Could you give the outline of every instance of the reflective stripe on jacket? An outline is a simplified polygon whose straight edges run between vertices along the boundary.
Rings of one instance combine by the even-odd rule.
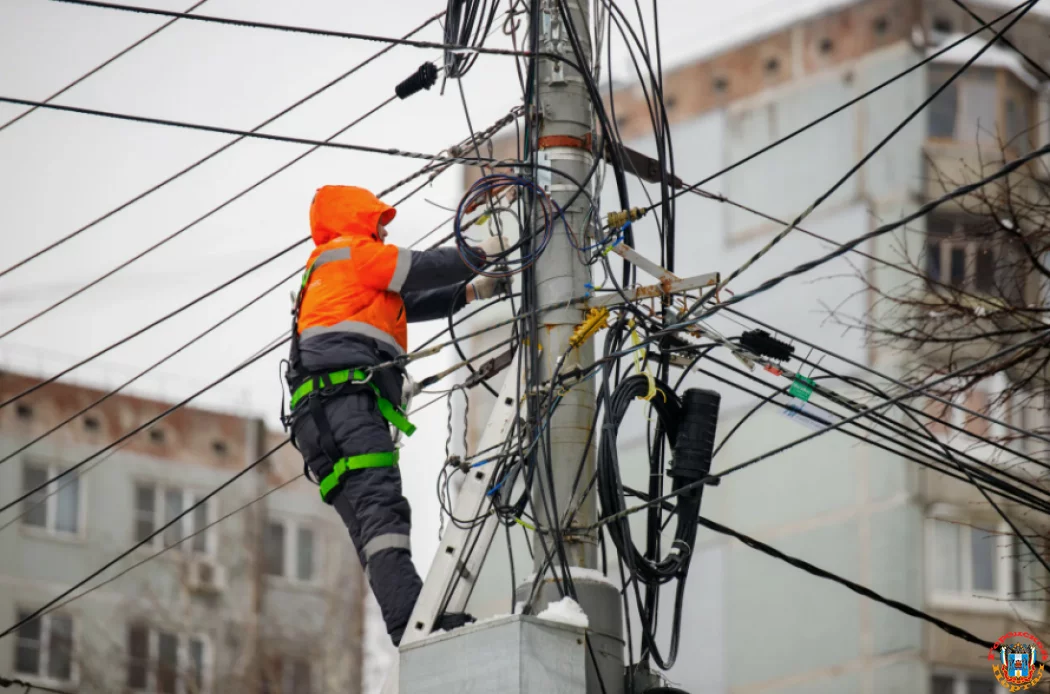
[[[391,223],[397,211],[364,189],[350,186],[325,186],[317,191],[310,210],[311,233],[316,246],[308,261],[308,279],[304,288],[297,326],[300,340],[305,344],[323,336],[326,353],[336,337],[368,338],[398,354],[407,352],[407,322],[441,317],[461,307],[465,301],[461,285],[475,276],[454,248],[438,248],[421,251],[412,251],[383,243],[378,236],[377,225]],[[370,365],[347,355],[346,359],[335,359],[337,367]],[[485,257],[481,249],[471,249],[480,257]]]

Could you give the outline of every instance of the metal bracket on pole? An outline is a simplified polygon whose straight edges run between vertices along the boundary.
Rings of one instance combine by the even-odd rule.
[[[632,301],[649,298],[656,298],[666,294],[671,294],[714,285],[718,283],[720,275],[716,273],[706,273],[706,274],[668,281],[660,284],[634,287],[623,291],[623,295]],[[584,301],[588,307],[596,307],[622,303],[623,299],[619,292],[610,292],[600,297],[592,297]]]

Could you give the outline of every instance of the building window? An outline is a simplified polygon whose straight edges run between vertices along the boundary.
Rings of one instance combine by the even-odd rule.
[[[73,680],[73,621],[70,616],[59,614],[47,614],[24,624],[18,628],[15,644],[15,673],[55,682],[69,682]],[[29,610],[18,610],[18,621],[26,620],[33,612]]]
[[[1029,133],[1031,126],[1030,112],[1034,101],[1034,93],[1011,75],[1007,75],[1006,80],[997,80],[998,70],[971,67],[947,85],[930,104],[927,110],[929,138],[949,139],[967,144],[999,149],[999,138],[1023,155],[1032,149]],[[928,72],[928,90],[932,93],[950,80],[960,66],[946,65],[930,65]]]
[[[265,544],[265,556],[266,570],[268,574],[306,583],[316,582],[318,578],[317,562],[317,546],[316,535],[313,529],[304,525],[287,520],[271,520],[267,522]]]
[[[310,694],[312,690],[312,676],[310,662],[304,658],[282,656],[270,659],[262,675],[262,685],[260,694]]]
[[[996,296],[1013,303],[1021,302],[1024,294],[1024,277],[1022,253],[1015,240],[1000,229],[993,228],[990,220],[960,215],[931,214],[927,218],[927,232],[924,252],[926,277],[940,289],[947,286],[969,293],[982,293]]]
[[[931,694],[993,694],[997,691],[1001,691],[995,679],[983,673],[979,674],[956,672],[942,672],[933,674],[931,686]]]
[[[1012,612],[1014,608],[1028,614],[1035,614],[1042,604],[1040,586],[1045,583],[1040,562],[1012,532],[1005,523],[975,521],[949,509],[938,509],[928,521],[931,602],[941,608],[974,611]],[[1042,552],[1042,539],[1030,539],[1033,545]]]
[[[140,542],[151,536],[157,529],[177,518],[184,510],[199,503],[204,495],[177,487],[138,482],[135,486],[134,495],[135,506],[134,527],[135,541]],[[209,500],[198,506],[164,531],[161,536],[154,537],[150,544],[157,547],[163,539],[163,546],[170,546],[192,535],[191,539],[178,545],[184,552],[211,554],[215,553],[216,536],[212,528],[206,528],[212,516],[213,502]]]
[[[206,661],[207,655],[207,644],[202,637],[181,635],[133,623],[127,630],[127,649],[128,655],[126,685],[129,690],[148,692],[152,694],[200,694],[207,691]]]
[[[39,491],[27,498],[24,503],[25,513],[22,518],[23,525],[42,529],[55,535],[76,535],[80,530],[81,494],[79,476],[75,473],[49,483],[64,469],[56,464],[26,460],[23,465],[23,492],[27,493],[42,487]]]

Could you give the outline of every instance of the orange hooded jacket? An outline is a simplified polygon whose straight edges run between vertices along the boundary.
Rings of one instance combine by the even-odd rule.
[[[396,210],[365,189],[351,186],[324,186],[317,191],[310,210],[311,233],[316,246],[308,261],[308,278],[299,312],[297,328],[302,341],[321,334],[346,333],[369,337],[393,347],[400,353],[407,351],[407,323],[404,303],[399,293],[412,264],[412,252],[382,242],[378,237],[377,224],[386,225],[395,218]]]

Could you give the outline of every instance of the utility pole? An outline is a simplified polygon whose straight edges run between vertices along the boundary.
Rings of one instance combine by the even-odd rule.
[[[539,23],[530,30],[539,32],[539,54],[564,57],[568,62],[549,57],[538,58],[537,112],[530,115],[538,125],[538,164],[537,182],[560,208],[578,246],[584,246],[588,223],[594,223],[589,197],[579,191],[578,183],[586,182],[595,156],[592,150],[593,106],[584,76],[570,65],[588,70],[591,63],[591,35],[587,0],[534,0],[542,3]],[[538,467],[531,496],[538,524],[557,533],[573,509],[578,509],[561,537],[570,568],[598,570],[598,534],[592,529],[597,520],[596,494],[592,492],[580,503],[594,475],[596,435],[591,435],[595,405],[594,380],[587,380],[573,387],[563,398],[548,422],[552,460],[545,461],[546,449],[539,446]],[[617,588],[586,571],[578,571],[573,580],[579,604],[589,618],[590,658],[587,692],[623,692],[623,651],[621,602]],[[533,278],[538,307],[562,303],[569,297],[583,297],[591,280],[590,267],[581,262],[559,220],[554,222],[555,230],[547,248],[536,262]],[[539,319],[539,346],[530,344],[529,349],[539,349],[540,382],[550,383],[558,358],[566,354],[560,374],[591,366],[595,360],[593,340],[570,350],[570,338],[587,313],[583,305],[543,311]],[[535,613],[562,597],[559,572],[549,572],[533,602]],[[536,573],[542,572],[553,549],[553,536],[536,532],[533,547]],[[577,57],[563,11],[570,16],[582,57]],[[519,586],[517,600],[528,600],[532,582]],[[598,661],[601,681],[590,671]],[[592,190],[595,207],[601,191]],[[556,556],[548,562],[556,568],[560,563]],[[547,479],[548,461],[552,479]]]

